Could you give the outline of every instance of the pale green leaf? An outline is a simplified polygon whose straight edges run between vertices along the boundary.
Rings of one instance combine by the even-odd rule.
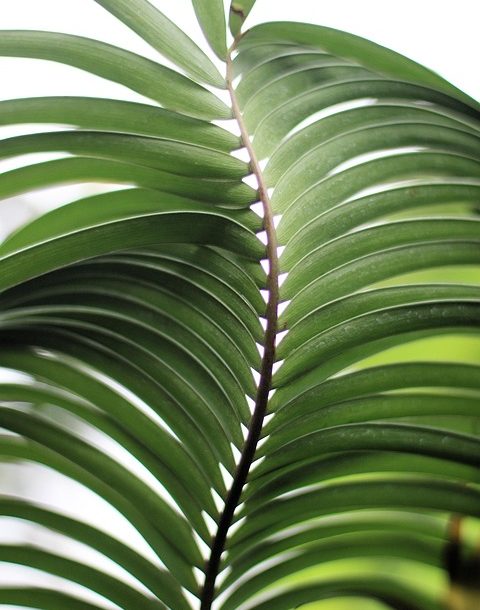
[[[226,25],[223,0],[192,0],[192,2],[197,18],[208,41],[211,47],[220,59],[225,60],[227,55],[226,36]]]
[[[121,20],[163,55],[195,78],[214,86],[224,88],[226,83],[211,61],[185,33],[147,0],[94,0]],[[217,27],[221,26],[220,22]]]

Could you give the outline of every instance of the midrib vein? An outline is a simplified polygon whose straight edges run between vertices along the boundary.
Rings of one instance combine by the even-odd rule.
[[[248,433],[232,484],[228,493],[212,545],[209,559],[207,565],[201,599],[201,610],[210,610],[215,596],[215,584],[219,571],[221,559],[229,530],[252,464],[267,408],[272,379],[273,366],[275,359],[275,344],[277,329],[279,294],[278,278],[279,274],[276,233],[271,205],[263,174],[249,136],[238,102],[233,85],[233,68],[231,56],[236,44],[235,42],[228,52],[226,81],[231,100],[233,113],[240,129],[242,141],[249,155],[251,172],[255,175],[258,185],[258,199],[263,205],[263,227],[267,237],[266,251],[269,268],[266,287],[268,295],[265,317],[266,323],[263,346],[264,352],[262,359],[254,409]]]

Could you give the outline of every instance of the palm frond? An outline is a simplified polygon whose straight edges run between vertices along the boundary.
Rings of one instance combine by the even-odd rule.
[[[53,610],[96,609],[105,599],[123,609],[158,608],[286,609],[331,598],[371,599],[400,610],[440,610],[446,597],[446,584],[427,586],[428,575],[446,579],[450,515],[480,518],[480,361],[449,357],[448,336],[477,337],[480,317],[479,279],[461,280],[479,265],[480,124],[478,104],[431,71],[387,49],[342,31],[299,23],[269,23],[239,32],[255,2],[232,1],[228,23],[235,39],[228,53],[224,2],[194,0],[192,4],[211,50],[227,64],[223,78],[210,57],[147,0],[96,0],[168,60],[174,68],[96,40],[52,32],[8,31],[0,36],[0,55],[57,61],[119,83],[151,100],[144,103],[82,97],[14,99],[0,102],[0,125],[59,124],[64,130],[3,138],[0,157],[7,160],[33,153],[68,153],[67,157],[26,165],[0,174],[1,199],[50,186],[87,183],[115,185],[116,190],[80,198],[33,220],[0,243],[0,365],[17,376],[0,382],[1,461],[38,464],[89,489],[126,519],[149,547],[148,557],[125,541],[54,506],[6,494],[0,497],[0,516],[32,523],[85,545],[119,566],[132,577],[124,581],[105,567],[64,556],[57,548],[1,543],[0,561],[33,568],[88,589],[95,597],[83,597],[74,589],[0,587],[0,603]],[[218,124],[234,117],[241,137]],[[223,103],[212,89],[228,89],[232,104]],[[263,220],[249,208],[257,200],[263,204]],[[432,337],[444,352],[426,351]],[[244,146],[250,159],[244,163],[235,152]],[[245,183],[253,173],[258,191]],[[257,237],[265,229],[266,246]]]

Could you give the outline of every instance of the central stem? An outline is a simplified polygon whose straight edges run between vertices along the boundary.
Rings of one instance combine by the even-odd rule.
[[[229,530],[252,464],[267,408],[275,358],[275,344],[277,329],[279,294],[278,276],[279,272],[277,249],[277,241],[272,210],[264,178],[244,121],[233,86],[233,68],[231,55],[236,43],[233,44],[227,58],[227,87],[231,98],[233,113],[239,126],[243,143],[249,155],[251,171],[255,175],[258,185],[258,199],[263,205],[263,225],[267,239],[266,251],[269,268],[267,281],[268,299],[266,309],[266,325],[263,344],[264,348],[254,410],[242,454],[219,521],[206,570],[205,581],[201,598],[201,610],[210,610],[215,594],[215,584],[219,571],[221,560]]]

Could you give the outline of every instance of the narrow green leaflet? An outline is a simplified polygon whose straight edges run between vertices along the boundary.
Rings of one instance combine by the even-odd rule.
[[[0,587],[0,603],[7,605],[13,605],[32,608],[39,608],[42,610],[101,610],[101,606],[87,602],[79,598],[52,589],[42,588],[26,587],[16,588]],[[163,610],[160,604],[159,610]]]
[[[51,186],[88,183],[113,184],[135,186],[166,192],[229,208],[246,208],[255,200],[255,191],[243,182],[230,179],[216,179],[196,178],[170,173],[150,167],[134,164],[116,159],[104,159],[84,155],[77,157],[71,157],[29,165],[0,174],[0,198],[7,198],[40,188]]]
[[[36,523],[67,536],[82,542],[87,542],[89,546],[109,557],[131,573],[169,606],[173,606],[187,610],[189,607],[172,577],[158,568],[126,545],[99,530],[79,521],[64,516],[58,513],[46,510],[38,506],[17,500],[0,498],[0,514]]]
[[[33,356],[26,351],[18,351],[14,354],[3,355],[2,363],[10,362],[27,374],[36,375],[37,379],[31,386],[23,384],[0,384],[0,398],[6,405],[21,402],[31,403],[39,411],[42,404],[51,404],[70,413],[109,436],[149,468],[154,476],[168,491],[181,507],[202,538],[209,538],[199,512],[204,509],[215,518],[217,512],[209,495],[204,472],[198,471],[194,484],[182,471],[195,470],[193,461],[185,452],[183,447],[158,426],[153,425],[149,419],[131,404],[71,366],[67,367],[55,362],[39,371],[38,365]],[[160,446],[151,451],[145,448],[151,443],[153,438],[161,439]],[[120,415],[111,409],[113,399],[123,407]],[[96,413],[94,405],[104,410],[103,414]],[[60,390],[55,387],[59,385],[62,374],[64,379]],[[77,392],[82,398],[77,397],[73,392]]]
[[[232,0],[230,7],[229,22],[230,30],[233,36],[237,36],[240,32],[242,26],[245,20],[253,7],[255,0]]]
[[[371,577],[353,578],[338,578],[303,586],[293,587],[288,590],[280,590],[272,593],[269,598],[256,606],[256,610],[285,610],[312,602],[343,597],[352,598],[353,602],[358,595],[364,598],[375,600],[397,610],[437,610],[438,606],[435,600],[428,596],[419,594],[414,588],[407,586],[392,579],[372,575]]]
[[[133,610],[139,606],[154,607],[155,602],[153,598],[149,598],[123,582],[88,566],[55,554],[37,549],[31,546],[11,545],[0,545],[0,561],[34,568],[66,579],[87,587],[113,602],[121,605],[127,610]]]
[[[416,538],[424,537],[433,542],[444,542],[447,537],[447,530],[445,517],[395,511],[384,511],[354,512],[352,511],[326,518],[314,520],[295,531],[286,532],[282,538],[269,540],[253,547],[243,554],[232,554],[231,562],[244,573],[258,561],[262,561],[272,556],[278,556],[282,553],[289,550],[300,550],[303,545],[307,545],[344,539],[350,541],[354,538],[362,539],[364,534],[373,535],[387,532],[393,535],[401,534],[406,538],[412,536]],[[229,576],[225,579],[222,590],[226,589],[235,579]]]
[[[444,431],[434,431],[428,428],[417,427],[404,424],[352,424],[335,426],[332,430],[325,429],[309,434],[276,449],[275,442],[268,444],[262,454],[270,453],[264,462],[255,470],[255,475],[259,476],[272,470],[311,458],[316,458],[321,453],[325,454],[335,451],[375,450],[379,449],[422,454],[449,459],[474,466],[479,462],[480,443],[474,436],[450,434]],[[438,449],[441,438],[441,450]]]
[[[225,60],[227,55],[226,36],[226,26],[223,0],[192,0],[192,2],[197,18],[210,45],[220,59]]]
[[[210,123],[151,105],[108,99],[81,97],[43,97],[0,101],[0,125],[46,123],[61,123],[67,125],[73,125],[82,129],[135,134],[169,139],[198,145],[225,152],[229,152],[240,147],[239,138],[228,132]]]
[[[44,242],[64,234],[89,228],[105,223],[118,221],[131,218],[171,212],[211,212],[210,208],[204,204],[168,193],[158,191],[142,189],[125,189],[81,199],[46,214],[20,229],[6,240],[0,247],[0,253],[5,254],[24,248],[36,242]],[[232,212],[223,211],[225,218],[232,217],[236,222],[248,225],[250,220],[256,220],[247,212],[236,211]]]
[[[361,449],[321,454],[315,457],[311,456],[275,470],[270,471],[250,482],[249,487],[250,492],[245,499],[248,503],[248,512],[252,511],[274,498],[294,491],[300,487],[317,486],[331,482],[342,477],[356,477],[361,478],[384,473],[400,479],[406,475],[415,475],[426,480],[427,476],[437,480],[453,480],[467,484],[477,484],[479,480],[478,469],[474,465],[469,465],[447,457],[438,457],[406,451],[387,450],[383,448],[378,450]],[[236,554],[242,554],[242,547],[236,548]],[[437,418],[434,424],[438,425],[441,420]],[[453,418],[449,418],[448,422],[450,426]]]
[[[144,57],[105,43],[95,40],[71,35],[52,32],[20,31],[9,30],[1,32],[0,41],[0,56],[26,57],[61,62],[123,85],[159,103],[165,107],[192,116],[209,120],[230,118],[230,109],[213,94],[191,80],[171,69]]]
[[[217,179],[226,179],[241,178],[247,174],[247,167],[244,162],[225,153],[199,146],[187,144],[174,140],[108,132],[74,130],[41,133],[14,137],[3,140],[0,158],[6,158],[39,152],[67,152],[74,155],[122,161],[134,164],[163,170],[182,176]],[[203,168],[200,161],[204,162]]]
[[[409,362],[384,365],[351,372],[343,376],[326,381],[320,380],[318,384],[313,383],[309,389],[297,394],[284,389],[277,392],[269,407],[280,411],[274,421],[265,427],[265,435],[289,421],[293,421],[301,413],[307,415],[322,407],[332,408],[337,404],[350,399],[367,396],[376,392],[387,392],[409,388],[446,388],[480,392],[480,367],[471,365],[423,361],[413,363]],[[285,409],[284,415],[280,412]]]
[[[147,0],[94,0],[122,21],[158,51],[196,79],[214,86],[224,88],[226,83],[211,61],[185,33]],[[212,28],[217,37],[222,31],[222,22],[218,21]],[[218,16],[207,8],[207,16],[211,18]],[[198,2],[195,4],[204,5],[209,4]]]
[[[472,99],[433,72],[397,53],[358,36],[323,26],[302,23],[282,22],[260,24],[249,31],[246,45],[255,44],[285,42],[301,45],[307,48],[312,47],[321,49],[333,55],[349,59],[364,65],[373,71],[401,80],[413,81],[445,91],[478,106]],[[248,2],[239,4],[246,4],[248,12],[254,3]]]
[[[273,108],[251,103],[250,109],[245,109],[246,119],[257,140],[258,155],[263,158],[275,152],[278,144],[300,124],[317,112],[338,104],[351,103],[371,97],[377,98],[383,102],[394,99],[405,100],[405,99],[416,100],[421,99],[428,103],[441,106],[448,110],[458,111],[468,117],[477,117],[477,112],[470,106],[451,96],[447,96],[441,91],[401,81],[390,80],[375,76],[360,76],[347,80],[333,79],[320,86],[315,86],[292,97],[281,105]]]
[[[480,291],[478,286],[474,286],[458,284],[422,284],[407,286],[397,286],[388,288],[374,289],[352,295],[323,307],[319,307],[292,327],[279,348],[278,355],[281,357],[291,351],[308,343],[324,331],[345,320],[351,320],[368,312],[379,311],[384,308],[427,301],[432,304],[441,300],[448,300],[455,301],[463,298],[475,300],[480,298]]]
[[[150,246],[156,244],[161,240],[165,243],[175,243],[186,240],[188,234],[188,243],[207,243],[235,248],[243,252],[248,241],[247,251],[253,259],[262,255],[263,249],[253,235],[240,225],[222,217],[206,213],[176,212],[133,217],[123,220],[104,222],[92,227],[62,235],[50,240],[1,257],[3,275],[0,284],[2,289],[13,286],[44,273],[78,261],[119,250]],[[90,248],[93,234],[96,239],[95,248]],[[192,237],[192,226],[196,228]]]
[[[330,515],[369,508],[383,509],[396,508],[400,509],[433,510],[444,512],[455,512],[476,517],[480,515],[479,500],[480,493],[477,487],[466,486],[462,483],[445,482],[434,479],[419,479],[412,476],[399,478],[378,477],[371,479],[333,482],[321,487],[305,491],[297,496],[281,497],[266,503],[250,514],[246,523],[233,534],[230,540],[231,547],[242,540],[247,540],[251,543],[256,543],[272,534],[283,530],[293,525],[324,515]]]
[[[381,557],[386,555],[404,560],[409,560],[435,566],[441,566],[441,546],[438,541],[433,541],[418,536],[416,545],[412,545],[410,540],[406,540],[404,535],[395,535],[384,533],[376,535],[372,531],[365,535],[354,535],[347,537],[339,537],[333,541],[323,541],[282,561],[275,566],[265,570],[253,576],[230,596],[221,607],[234,609],[251,596],[287,577],[291,574],[317,566],[321,563],[346,558],[360,559],[370,557]]]

